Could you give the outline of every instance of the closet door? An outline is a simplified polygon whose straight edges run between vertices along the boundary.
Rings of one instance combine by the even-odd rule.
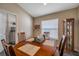
[[[0,12],[0,53],[3,49],[1,42],[2,39],[6,39],[6,30],[7,18],[7,14],[3,12]]]

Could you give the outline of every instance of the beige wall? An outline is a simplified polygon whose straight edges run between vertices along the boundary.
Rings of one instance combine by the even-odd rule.
[[[78,45],[79,41],[79,8],[77,8],[77,19],[78,19],[76,23],[77,23],[77,32],[78,40],[76,41],[78,46],[77,45],[78,49],[77,49],[79,52],[79,43]]]
[[[11,4],[13,3],[9,4],[0,4],[0,10],[4,11],[5,12],[16,14],[16,18],[17,16],[16,20],[17,24],[16,22],[17,26],[17,32],[16,30],[17,34],[19,32],[25,32],[26,33],[26,37],[29,38],[32,34],[32,17],[26,12],[24,11],[26,10],[24,10],[16,4]],[[15,41],[18,42],[18,41],[19,40]]]
[[[46,20],[58,18],[59,20],[59,29],[58,27],[59,31],[58,29],[59,33],[58,34],[60,40],[63,33],[63,20],[67,19],[68,18],[74,18],[75,20],[75,21],[74,28],[75,26],[74,31],[74,38],[75,42],[74,40],[75,45],[74,43],[75,50],[78,50],[79,49],[78,45],[78,41],[79,43],[77,32],[78,34],[77,30],[78,32],[78,28],[77,19],[78,21],[77,15],[78,17],[77,13],[79,13],[79,11],[76,11],[79,9],[79,8],[78,8],[78,9],[76,8],[72,9],[60,12],[54,13],[47,15],[34,18],[34,25],[39,24],[40,26],[41,22],[41,21]],[[34,34],[35,34],[35,33],[34,32]]]

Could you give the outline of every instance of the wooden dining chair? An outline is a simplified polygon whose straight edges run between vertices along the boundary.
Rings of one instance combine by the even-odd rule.
[[[13,46],[9,46],[9,52],[10,56],[16,56],[15,52],[13,48]]]
[[[60,42],[58,52],[59,50],[59,55],[62,56],[63,56],[64,51],[66,42],[67,42],[67,37],[64,35],[63,35]]]
[[[5,39],[2,39],[1,42],[4,49],[4,51],[7,57],[8,56],[10,55],[9,52],[8,47],[10,46],[6,43]]]
[[[25,40],[26,40],[25,32],[21,32],[17,34],[19,35],[18,36],[19,42]]]

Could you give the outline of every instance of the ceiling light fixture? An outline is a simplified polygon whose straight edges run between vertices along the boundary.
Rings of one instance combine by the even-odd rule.
[[[46,4],[48,3],[44,3],[44,6],[48,5]]]

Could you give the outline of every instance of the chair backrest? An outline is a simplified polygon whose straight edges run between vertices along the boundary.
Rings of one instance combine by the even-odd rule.
[[[68,38],[64,35],[63,35],[60,42],[59,47],[59,55],[62,56],[63,56],[65,46],[67,39]]]
[[[26,39],[25,32],[22,32],[18,33],[18,36],[19,42]]]
[[[45,38],[48,39],[50,38],[50,32],[44,32]]]
[[[15,52],[12,46],[9,46],[9,50],[10,56],[16,56]]]
[[[1,42],[3,46],[5,54],[7,55],[5,56],[9,56],[10,55],[8,49],[9,45],[6,43],[5,39],[2,39]]]

